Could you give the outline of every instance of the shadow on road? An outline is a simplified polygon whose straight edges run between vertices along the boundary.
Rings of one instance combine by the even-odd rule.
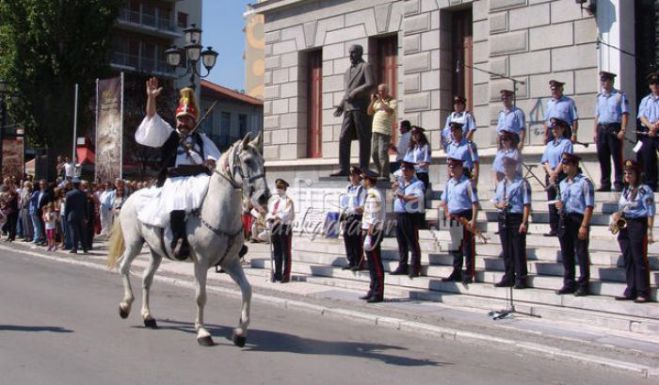
[[[249,329],[247,343],[244,351],[269,352],[285,352],[301,354],[324,355],[351,356],[377,360],[387,364],[405,366],[439,366],[452,365],[451,363],[406,357],[398,355],[387,354],[385,351],[405,352],[406,348],[390,345],[371,343],[339,341],[328,341],[301,337],[286,333],[254,329]],[[196,334],[193,323],[171,320],[158,320],[161,329],[179,330],[188,333]],[[226,326],[207,324],[206,326],[214,337],[221,337],[231,340],[232,328]]]
[[[48,326],[33,326],[11,325],[0,325],[0,331],[8,331],[31,332],[42,332],[65,333],[71,333],[74,331],[60,327]]]

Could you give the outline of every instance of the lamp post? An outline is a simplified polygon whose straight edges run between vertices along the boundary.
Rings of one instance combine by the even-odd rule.
[[[181,77],[190,74],[191,87],[195,89],[195,77],[203,78],[207,77],[216,63],[218,53],[209,46],[202,52],[201,38],[202,30],[198,28],[193,23],[191,27],[184,29],[185,39],[185,47],[179,48],[174,45],[165,51],[166,59],[167,63],[174,69],[180,66],[186,68],[186,72]],[[198,63],[200,60],[206,69],[206,74],[202,76],[200,68],[198,70]]]
[[[0,176],[3,176],[3,165],[4,151],[3,147],[4,137],[4,133],[6,122],[7,110],[7,106],[5,101],[5,97],[7,93],[7,81],[0,79],[0,105],[1,109],[0,124]]]

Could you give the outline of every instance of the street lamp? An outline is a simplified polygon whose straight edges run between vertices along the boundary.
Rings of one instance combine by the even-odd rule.
[[[195,89],[195,77],[203,78],[207,77],[216,63],[218,53],[209,46],[202,51],[203,46],[200,43],[202,30],[198,28],[193,23],[191,27],[184,29],[185,39],[185,45],[182,49],[172,45],[170,49],[165,50],[166,61],[174,69],[180,66],[186,68],[186,72],[181,77],[190,74],[191,87]],[[202,75],[197,65],[200,60],[206,69],[206,74]]]
[[[4,153],[3,149],[4,135],[4,131],[6,123],[7,111],[7,106],[5,101],[5,97],[7,93],[8,88],[7,81],[0,79],[0,105],[1,109],[0,126],[0,177],[3,173],[3,163]]]

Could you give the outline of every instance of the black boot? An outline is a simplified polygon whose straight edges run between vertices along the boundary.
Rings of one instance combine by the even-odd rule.
[[[182,210],[176,210],[171,212],[170,217],[171,227],[173,236],[171,246],[174,256],[178,260],[184,260],[188,258],[190,253],[185,226],[185,212]]]

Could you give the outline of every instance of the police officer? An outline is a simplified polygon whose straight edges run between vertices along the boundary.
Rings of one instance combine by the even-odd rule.
[[[597,96],[595,115],[594,135],[601,172],[601,179],[600,188],[596,191],[611,191],[611,157],[613,161],[615,179],[614,186],[615,191],[622,191],[622,155],[623,141],[629,116],[628,100],[625,94],[613,87],[616,75],[605,71],[600,71],[600,81],[602,90]]]
[[[295,216],[293,200],[287,196],[286,191],[289,185],[285,180],[278,178],[275,182],[276,190],[277,194],[270,199],[266,216],[266,220],[271,228],[271,240],[273,248],[273,255],[275,266],[273,280],[283,283],[290,281],[292,256],[291,257],[292,235],[292,224]]]
[[[424,192],[425,188],[423,182],[416,178],[414,164],[409,162],[403,162],[401,166],[402,173],[402,177],[391,185],[394,193],[394,211],[397,221],[397,228],[396,235],[398,244],[399,256],[399,266],[390,274],[397,275],[408,274],[410,278],[419,277],[421,268],[421,254],[418,235],[424,209]],[[411,250],[412,254],[411,267],[408,264],[408,255]]]
[[[622,218],[626,219],[626,227],[621,229],[618,236],[618,241],[623,255],[626,274],[627,288],[622,296],[617,296],[615,300],[633,300],[638,303],[644,303],[650,301],[649,270],[647,250],[647,245],[654,242],[652,231],[656,209],[653,192],[648,186],[640,183],[641,169],[639,164],[631,160],[626,160],[624,170],[624,180],[626,184],[619,201],[619,210],[611,216],[614,223]]]
[[[343,236],[348,264],[343,269],[356,271],[360,269],[360,263],[363,255],[361,233],[361,226],[364,202],[366,194],[366,190],[361,184],[360,169],[354,166],[350,168],[350,184],[347,186],[346,191],[341,200],[341,219],[343,226]]]
[[[499,235],[501,240],[505,269],[505,273],[501,281],[495,284],[496,287],[514,287],[518,289],[526,288],[527,269],[526,246],[526,235],[528,228],[528,222],[531,206],[531,189],[528,181],[516,172],[519,161],[512,157],[504,157],[503,162],[505,170],[505,178],[498,183],[495,194],[495,204],[498,210]]]
[[[461,123],[463,128],[463,135],[468,141],[473,141],[473,137],[477,127],[472,113],[466,110],[466,99],[462,96],[454,96],[453,101],[453,111],[447,117],[444,128],[442,129],[441,138],[441,144],[443,149],[446,150],[447,145],[452,141],[452,137],[450,123],[453,122]]]
[[[501,135],[503,130],[515,133],[515,142],[517,147],[521,151],[523,147],[526,134],[525,121],[525,115],[522,110],[513,105],[514,93],[512,90],[504,89],[500,91],[501,98],[503,105],[503,110],[499,112],[496,130],[497,134]]]
[[[651,93],[641,100],[638,112],[638,117],[642,126],[639,131],[642,131],[637,135],[637,139],[642,143],[642,147],[637,153],[637,161],[642,165],[644,177],[643,182],[649,186],[653,191],[657,191],[657,142],[656,138],[659,127],[659,73],[655,72],[648,76],[649,86]]]
[[[548,102],[545,111],[544,121],[545,131],[545,138],[547,143],[552,140],[550,133],[550,126],[551,118],[557,118],[568,122],[568,127],[564,134],[565,137],[569,139],[574,143],[577,141],[578,117],[575,101],[563,94],[564,83],[556,80],[550,80],[549,82],[551,93],[551,98]]]
[[[475,143],[469,141],[463,137],[463,133],[462,124],[455,122],[450,123],[453,140],[447,147],[447,159],[458,159],[462,160],[462,165],[465,175],[474,181],[474,186],[477,186],[479,173],[479,158],[477,148]]]
[[[464,174],[463,159],[449,157],[448,162],[449,169],[452,176],[447,182],[443,191],[441,199],[441,204],[444,208],[445,212],[448,212],[451,219],[458,223],[467,222],[467,227],[463,226],[462,241],[458,250],[453,251],[453,270],[449,277],[443,278],[442,281],[461,281],[465,284],[473,282],[475,275],[475,239],[471,229],[476,229],[476,222],[478,210],[478,198],[474,182]],[[466,273],[462,274],[463,256],[466,260]]]
[[[547,143],[542,157],[541,162],[546,173],[547,197],[548,201],[554,201],[558,193],[557,185],[565,178],[561,161],[563,153],[573,153],[573,145],[571,141],[564,137],[564,132],[569,128],[569,124],[565,121],[557,118],[553,118],[549,121],[552,132],[553,140]],[[550,232],[543,235],[549,237],[557,235],[559,218],[557,209],[553,204],[549,204],[549,216]]]
[[[368,264],[370,277],[370,285],[368,293],[360,298],[365,300],[370,303],[383,302],[384,284],[384,270],[381,258],[381,250],[382,232],[385,215],[384,201],[380,192],[376,187],[376,183],[378,174],[368,169],[363,171],[361,175],[363,187],[366,188],[366,195],[362,225],[362,236],[364,240],[363,245]]]
[[[577,296],[584,296],[589,294],[589,254],[588,250],[590,223],[592,217],[594,204],[594,189],[591,181],[582,175],[578,165],[581,158],[575,154],[565,153],[562,159],[563,171],[566,175],[565,179],[560,182],[560,199],[556,204],[557,209],[561,212],[558,235],[561,249],[564,271],[564,285],[556,294],[564,294],[573,293]],[[575,255],[579,262],[580,274],[579,280],[575,282]]]

